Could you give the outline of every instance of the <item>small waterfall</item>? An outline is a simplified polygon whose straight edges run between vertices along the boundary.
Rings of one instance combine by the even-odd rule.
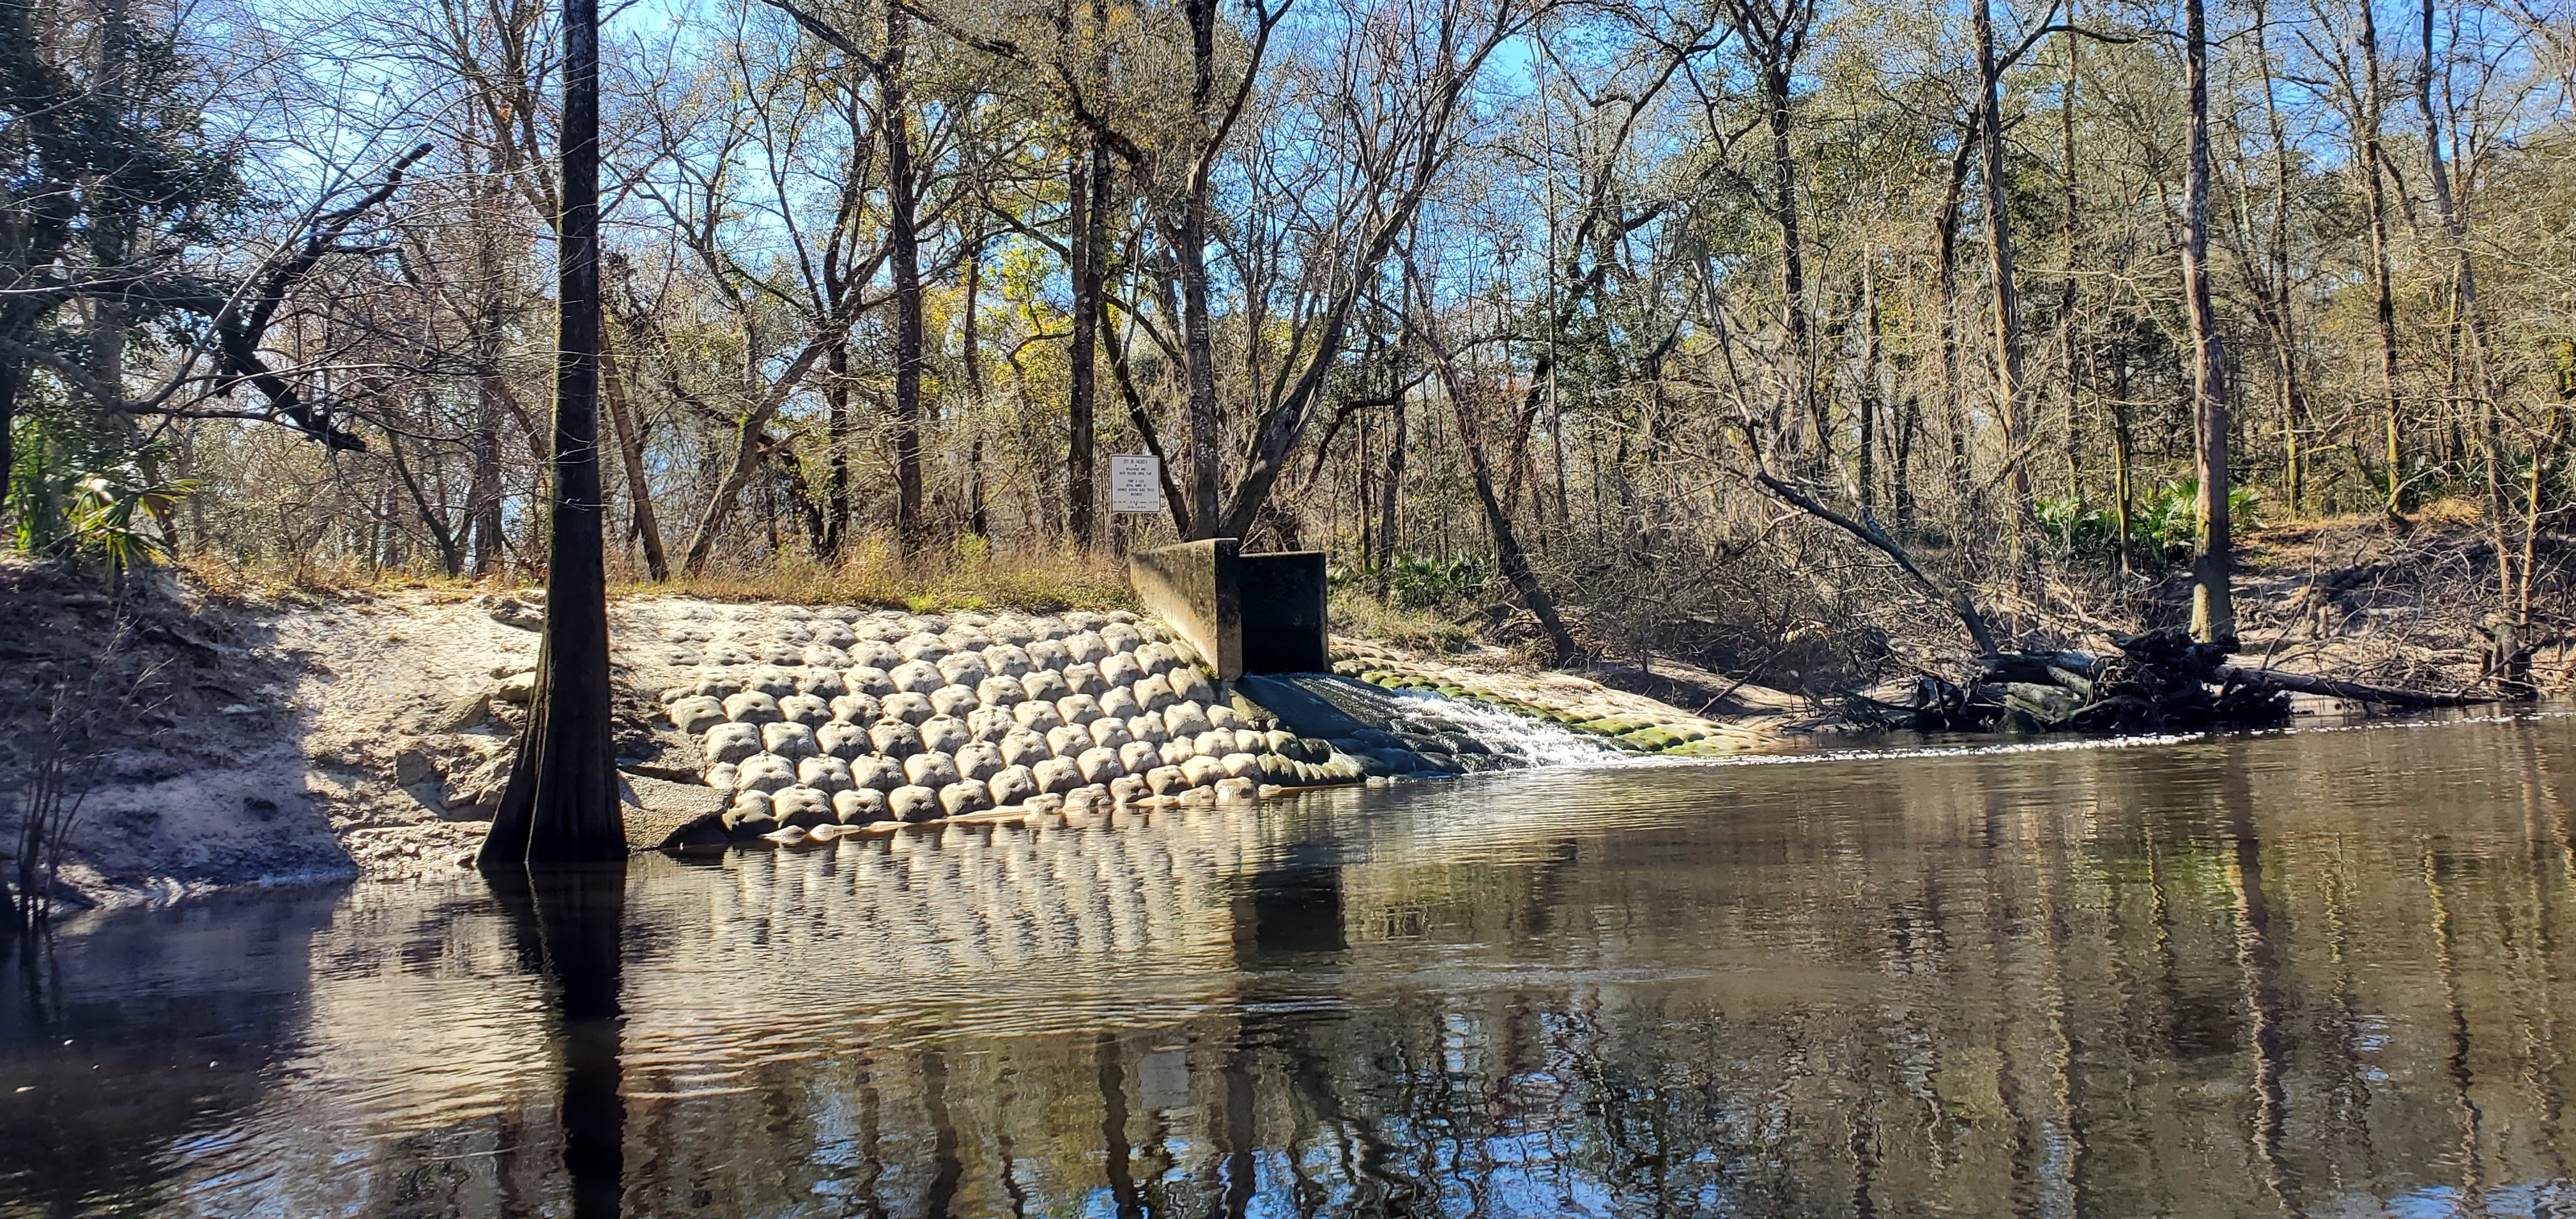
[[[1396,690],[1330,674],[1247,675],[1240,680],[1245,693],[1297,732],[1330,740],[1336,749],[1375,756],[1374,765],[1391,774],[1450,774],[1544,766],[1595,765],[1624,758],[1626,753],[1608,741],[1578,733],[1550,719],[1522,714],[1493,703],[1418,690]]]
[[[1622,751],[1600,739],[1572,731],[1563,725],[1474,700],[1452,698],[1433,693],[1408,691],[1396,693],[1393,700],[1396,715],[1425,732],[1466,737],[1486,747],[1493,756],[1517,766],[1550,766],[1596,764],[1624,757]]]

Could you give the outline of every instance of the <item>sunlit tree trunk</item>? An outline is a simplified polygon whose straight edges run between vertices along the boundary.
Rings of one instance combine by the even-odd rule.
[[[2392,518],[2412,508],[2405,472],[2401,431],[2402,407],[2398,366],[2398,344],[2389,244],[2383,144],[2384,100],[2380,78],[2380,55],[2372,6],[2359,5],[2359,51],[2364,60],[2363,94],[2354,106],[2362,126],[2358,141],[2369,222],[2379,380],[2383,400],[2385,509]]]
[[[2195,555],[2192,633],[2203,642],[2232,642],[2237,634],[2230,584],[2233,557],[2229,515],[2229,407],[2222,345],[2215,318],[2207,266],[2208,223],[2210,204],[2208,109],[2208,51],[2203,0],[2185,0],[2186,69],[2189,100],[2189,143],[2185,206],[2184,283],[2194,350],[2194,405],[2198,535]]]
[[[924,348],[923,285],[920,268],[918,218],[919,188],[911,140],[905,74],[910,17],[898,0],[888,0],[884,11],[885,47],[879,70],[881,116],[887,152],[887,207],[895,329],[893,413],[896,483],[895,526],[900,546],[907,555],[919,553],[926,541],[920,432],[922,371]]]
[[[1990,0],[1977,0],[1973,14],[1979,57],[1982,122],[1979,130],[1989,259],[1995,294],[1996,397],[2004,438],[2014,535],[2018,538],[2021,519],[2031,507],[2032,490],[2024,447],[2028,427],[2023,404],[2023,337],[2004,164],[1999,68],[1995,50]]]

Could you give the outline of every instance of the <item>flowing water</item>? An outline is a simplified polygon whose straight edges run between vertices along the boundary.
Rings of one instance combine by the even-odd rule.
[[[498,892],[481,881],[256,894],[82,921],[0,968],[0,1215],[1614,1215],[2532,1215],[2576,1213],[2576,1062],[2576,719],[2545,717],[2070,749],[1819,757],[1791,764],[1615,767],[1522,773],[1046,830],[975,829],[631,868]]]
[[[1528,716],[1475,700],[1454,699],[1421,692],[1394,692],[1387,700],[1395,722],[1406,728],[1465,735],[1484,747],[1488,755],[1517,766],[1579,766],[1616,760],[1622,756],[1617,748],[1601,738],[1577,733],[1557,723]]]

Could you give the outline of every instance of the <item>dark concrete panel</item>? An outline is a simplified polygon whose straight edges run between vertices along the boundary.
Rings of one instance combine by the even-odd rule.
[[[1245,673],[1304,673],[1329,671],[1325,554],[1319,551],[1239,555],[1238,564]]]

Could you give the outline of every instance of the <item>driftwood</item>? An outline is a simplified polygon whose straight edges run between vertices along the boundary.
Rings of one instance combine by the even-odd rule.
[[[1924,676],[1907,704],[1870,703],[1855,708],[1855,717],[1890,726],[1939,731],[1987,731],[2133,733],[2177,729],[2257,726],[2281,722],[2289,715],[2289,694],[2302,693],[2380,705],[2411,708],[2454,707],[2494,701],[2485,695],[2419,692],[2227,664],[2228,645],[2196,643],[2180,630],[2167,629],[2113,639],[2119,651],[2108,657],[2069,651],[1997,652],[1978,657],[1975,675],[1962,684]]]
[[[2494,696],[2463,692],[2448,694],[2407,690],[2270,670],[2249,670],[2234,666],[2223,666],[2220,673],[2231,680],[2265,683],[2287,691],[2378,705],[2414,708],[2448,708],[2488,704],[2499,700]]]

